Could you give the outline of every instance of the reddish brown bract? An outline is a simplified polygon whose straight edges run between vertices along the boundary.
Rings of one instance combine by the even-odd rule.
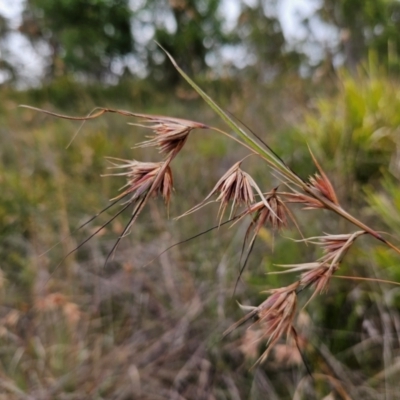
[[[339,202],[335,192],[333,186],[312,152],[310,151],[313,160],[319,172],[309,179],[309,187],[316,190],[318,194],[318,192],[324,197],[337,206],[339,206]]]

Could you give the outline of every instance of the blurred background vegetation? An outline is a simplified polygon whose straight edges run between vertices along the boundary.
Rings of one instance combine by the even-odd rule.
[[[100,176],[109,173],[106,157],[157,161],[161,157],[152,149],[131,149],[146,136],[144,131],[127,125],[128,119],[111,114],[85,124],[71,145],[66,148],[80,124],[53,118],[16,105],[25,104],[74,115],[85,115],[97,106],[187,118],[224,128],[223,124],[183,82],[153,40],[162,44],[213,99],[260,135],[303,179],[315,171],[306,144],[310,146],[336,187],[343,206],[376,229],[391,233],[398,244],[400,221],[400,111],[400,2],[387,0],[322,0],[308,3],[300,0],[201,0],[139,1],[117,0],[27,0],[19,3],[19,14],[11,16],[12,0],[0,8],[0,99],[0,399],[398,399],[400,364],[400,293],[395,285],[335,279],[327,291],[299,313],[297,324],[304,361],[292,343],[280,342],[264,365],[249,371],[266,344],[257,342],[259,331],[241,329],[223,340],[221,332],[244,314],[236,304],[259,305],[266,297],[260,291],[289,284],[295,277],[265,274],[276,269],[273,264],[308,262],[320,256],[315,248],[290,241],[300,234],[291,226],[280,235],[263,229],[238,289],[232,293],[239,270],[240,252],[248,221],[231,229],[224,227],[176,247],[144,266],[165,248],[216,225],[217,204],[177,221],[173,219],[202,200],[226,170],[247,153],[233,142],[209,132],[193,132],[180,156],[172,164],[176,188],[168,215],[161,200],[151,201],[106,267],[104,260],[130,216],[121,215],[72,255],[62,258],[114,215],[108,211],[80,230],[76,228],[107,206],[124,182],[124,178]],[[361,238],[346,257],[341,269],[341,275],[400,280],[399,257],[369,238]],[[303,211],[293,208],[304,235],[352,232],[354,228],[326,211]],[[251,157],[243,164],[266,192],[278,184],[265,165]]]

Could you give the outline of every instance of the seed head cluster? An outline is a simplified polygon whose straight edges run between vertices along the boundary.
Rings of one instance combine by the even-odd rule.
[[[312,153],[310,153],[317,170],[306,182],[299,176],[258,136],[243,129],[192,81],[179,67],[171,56],[167,53],[176,69],[228,124],[239,138],[221,130],[195,121],[156,115],[133,113],[128,111],[103,108],[98,108],[86,117],[70,117],[43,110],[27,107],[39,111],[61,118],[83,121],[97,118],[106,113],[116,113],[122,116],[138,118],[140,123],[131,124],[152,130],[153,134],[135,148],[156,147],[165,159],[160,162],[147,162],[110,158],[111,168],[118,171],[108,175],[125,177],[127,181],[113,201],[110,207],[123,199],[126,205],[108,221],[87,239],[72,251],[76,250],[128,208],[133,208],[131,218],[109,254],[107,260],[116,248],[119,242],[129,231],[150,197],[161,196],[168,207],[170,202],[173,186],[171,163],[183,148],[191,132],[197,129],[207,129],[224,134],[239,142],[246,148],[266,162],[280,179],[281,183],[289,188],[289,193],[281,192],[276,188],[266,193],[262,192],[252,177],[241,168],[243,160],[236,163],[220,178],[211,191],[203,201],[182,215],[182,217],[198,210],[210,202],[212,197],[216,196],[215,202],[220,203],[218,214],[219,226],[229,204],[231,205],[229,221],[236,223],[250,216],[251,220],[246,232],[242,252],[251,231],[252,235],[246,260],[239,273],[242,273],[256,238],[264,226],[276,232],[285,228],[289,219],[298,227],[294,218],[287,205],[293,203],[301,204],[306,209],[323,209],[331,211],[361,229],[353,233],[337,235],[329,234],[304,239],[299,241],[319,246],[324,254],[316,261],[278,266],[286,269],[277,273],[297,272],[301,274],[292,285],[267,291],[269,297],[257,307],[244,307],[251,311],[226,331],[226,335],[252,318],[262,331],[262,337],[267,340],[267,348],[256,363],[265,361],[271,349],[283,336],[297,336],[293,324],[296,313],[298,294],[309,286],[315,288],[309,300],[326,290],[332,277],[339,268],[344,257],[357,238],[367,233],[400,254],[400,249],[389,242],[379,233],[355,218],[341,207],[331,182]],[[109,207],[107,207],[86,223],[89,223]]]
[[[316,261],[307,263],[284,265],[279,265],[280,267],[287,268],[287,272],[302,272],[299,281],[301,286],[306,287],[314,285],[316,294],[323,292],[326,288],[333,274],[337,271],[342,260],[348,250],[357,238],[366,233],[365,231],[358,231],[351,234],[347,234],[331,235],[327,234],[323,236],[318,236],[305,239],[305,242],[318,245],[323,249],[324,255]]]

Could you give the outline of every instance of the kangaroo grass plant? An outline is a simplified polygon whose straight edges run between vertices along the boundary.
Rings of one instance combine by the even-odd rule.
[[[224,336],[228,335],[241,325],[251,320],[261,328],[262,338],[266,340],[266,349],[255,364],[265,362],[272,348],[283,337],[292,337],[300,349],[301,345],[296,332],[295,321],[299,294],[307,293],[306,289],[311,288],[311,293],[304,307],[319,294],[326,291],[331,280],[335,275],[348,251],[361,236],[369,235],[399,254],[400,250],[377,231],[360,221],[343,208],[332,184],[314,155],[310,152],[317,172],[306,181],[302,178],[259,137],[218,106],[176,63],[170,55],[166,53],[179,73],[222,119],[228,126],[232,133],[199,122],[164,116],[143,114],[116,109],[98,108],[85,117],[71,117],[28,106],[22,106],[61,118],[86,122],[108,113],[115,113],[122,116],[135,118],[139,121],[129,125],[145,127],[154,133],[133,148],[155,146],[163,158],[160,162],[150,162],[109,158],[111,173],[102,176],[121,176],[126,178],[126,183],[112,200],[112,204],[84,224],[91,222],[104,211],[119,204],[121,207],[114,216],[77,247],[74,251],[81,246],[124,211],[130,210],[131,217],[109,253],[106,262],[115,251],[121,239],[128,234],[131,228],[152,197],[160,196],[164,199],[167,209],[172,200],[173,186],[173,160],[183,149],[192,131],[206,129],[226,136],[248,149],[251,155],[265,161],[271,172],[280,179],[281,185],[264,192],[250,175],[242,169],[244,159],[232,165],[219,180],[208,195],[197,205],[182,214],[179,218],[185,217],[212,202],[220,203],[215,229],[227,223],[234,225],[243,220],[250,219],[243,243],[241,261],[246,250],[247,254],[240,268],[238,280],[247,264],[256,239],[263,227],[267,227],[275,233],[285,228],[289,222],[300,228],[290,208],[291,204],[299,204],[306,210],[325,209],[345,219],[358,229],[353,232],[327,234],[301,239],[296,242],[318,246],[324,254],[314,261],[276,266],[285,270],[273,273],[300,273],[299,277],[290,285],[265,291],[267,298],[258,306],[241,308],[250,310],[248,314],[225,331]],[[229,220],[222,222],[225,212],[230,207]]]

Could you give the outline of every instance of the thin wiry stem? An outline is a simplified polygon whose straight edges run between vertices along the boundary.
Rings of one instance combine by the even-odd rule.
[[[114,220],[122,213],[132,204],[128,203],[110,219],[105,223],[101,226],[93,233],[87,238],[72,250],[65,256],[57,267],[64,261],[67,257],[75,252],[85,244],[98,233],[107,226]]]
[[[395,285],[400,286],[400,282],[390,281],[392,280],[387,280],[376,278],[357,277],[351,276],[334,275],[331,277],[336,278],[350,280],[365,281],[382,283]]]
[[[141,268],[145,268],[146,267],[152,263],[158,258],[171,249],[179,245],[186,243],[199,237],[223,226],[233,221],[237,220],[240,216],[236,216],[234,217],[229,219],[204,231],[201,232],[186,239],[178,242],[170,246],[165,249],[160,253],[145,264],[141,266]]]
[[[72,250],[65,255],[62,259],[56,266],[55,268],[49,276],[46,282],[46,285],[50,279],[51,279],[55,272],[65,260],[67,257],[75,252],[85,244],[98,233],[107,226],[114,220],[130,206],[130,203],[128,203],[109,220],[105,223],[87,238]],[[94,219],[93,217],[92,220]]]
[[[132,225],[139,214],[144,204],[146,197],[142,197],[136,206],[129,221],[128,222],[120,236],[117,239],[112,248],[108,254],[104,263],[104,266],[106,266],[108,262],[108,261],[113,254],[117,248],[121,240],[126,234],[129,230]],[[131,204],[129,202],[128,206]]]
[[[243,264],[240,268],[238,276],[236,280],[234,288],[233,295],[235,294],[237,287],[237,286],[242,275],[249,259],[251,253],[253,249],[256,239],[257,235],[254,235],[251,241]],[[240,265],[244,250],[244,249],[246,242],[244,241],[243,243],[242,250],[240,258],[239,265]]]
[[[44,252],[39,255],[38,257],[42,257],[43,256],[49,252],[55,247],[74,234],[87,225],[99,216],[119,202],[125,197],[129,195],[129,193],[126,194],[126,195],[114,201],[109,205],[94,215],[88,220],[86,221],[77,228],[73,230],[70,234],[64,237]]]

